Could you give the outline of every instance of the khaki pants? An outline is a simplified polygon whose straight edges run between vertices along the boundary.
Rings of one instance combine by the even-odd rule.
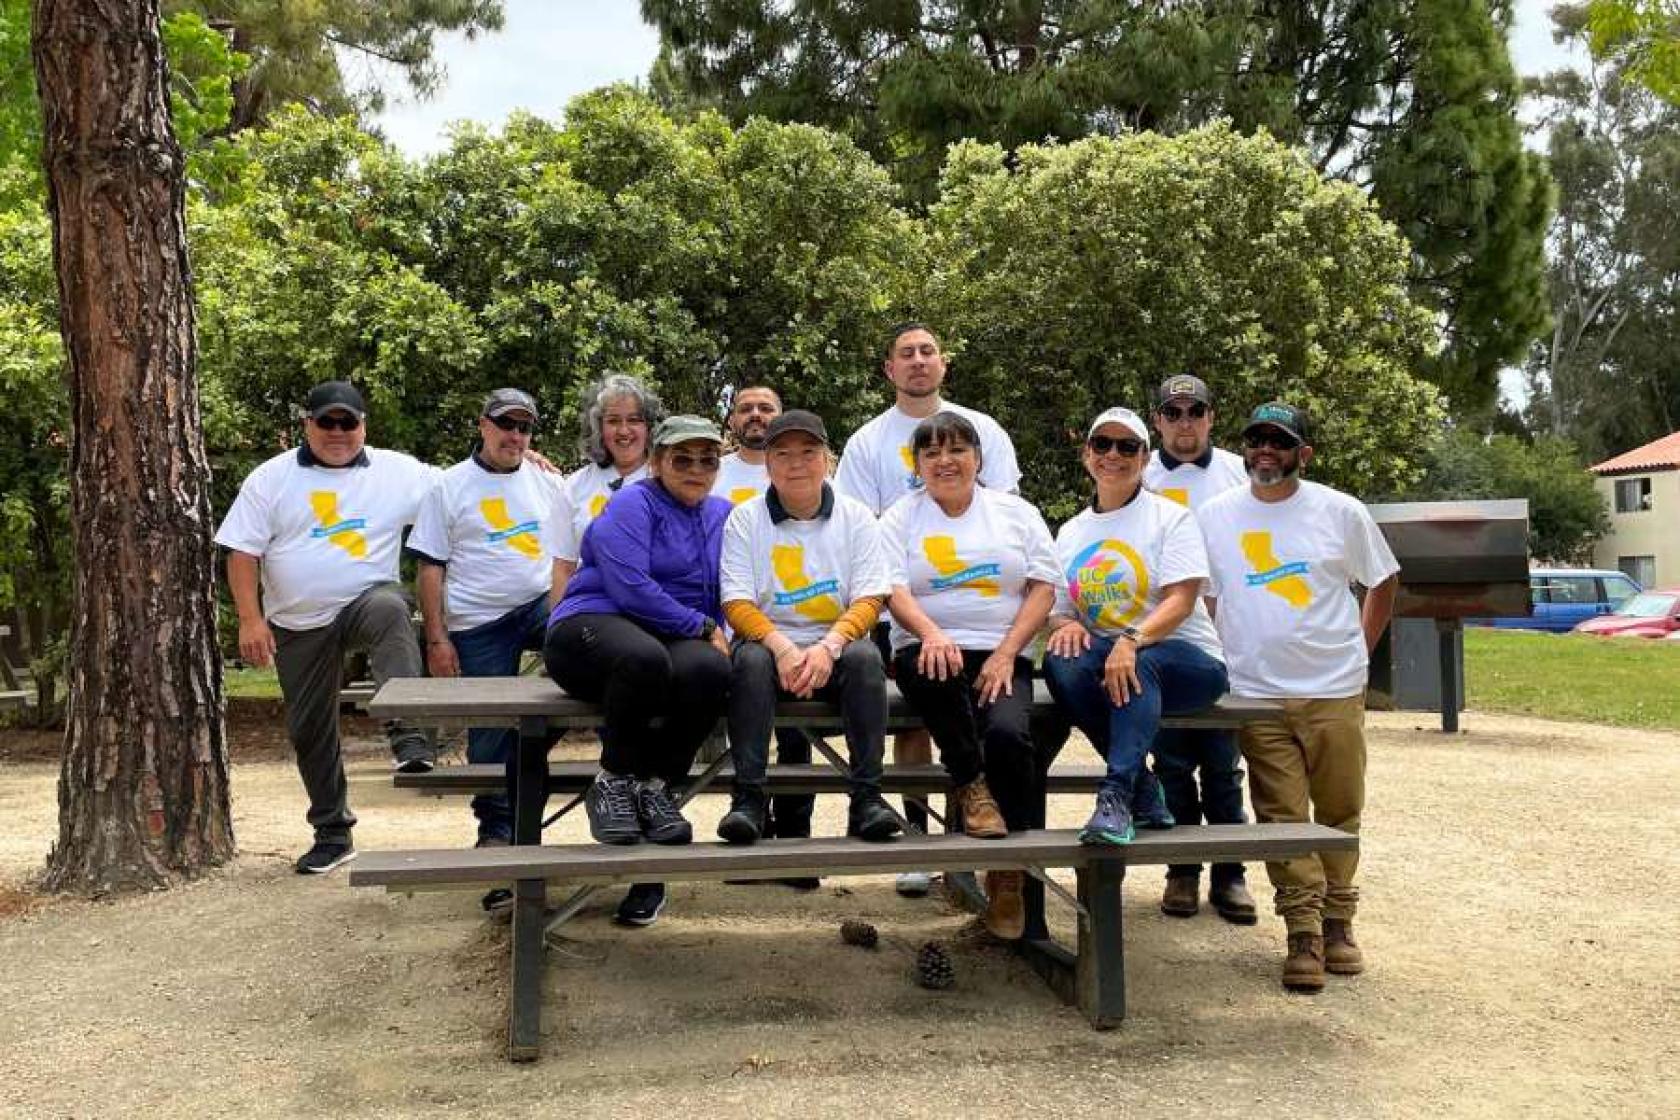
[[[1249,767],[1251,799],[1259,822],[1313,822],[1357,835],[1363,806],[1366,752],[1363,734],[1364,702],[1363,695],[1341,699],[1286,699],[1282,717],[1246,724],[1240,732],[1240,747]],[[1289,932],[1320,933],[1323,918],[1352,919],[1356,910],[1359,892],[1353,882],[1359,854],[1355,851],[1312,854],[1266,864],[1274,888],[1276,912],[1284,918]]]

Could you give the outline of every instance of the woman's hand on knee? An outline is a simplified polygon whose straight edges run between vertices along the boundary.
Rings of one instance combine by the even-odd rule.
[[[1067,620],[1053,630],[1048,638],[1046,649],[1049,654],[1068,659],[1078,658],[1091,647],[1091,635],[1082,624],[1073,620]]]
[[[1130,639],[1121,638],[1115,642],[1104,664],[1104,686],[1111,702],[1117,707],[1122,707],[1143,690],[1136,671],[1137,647]]]

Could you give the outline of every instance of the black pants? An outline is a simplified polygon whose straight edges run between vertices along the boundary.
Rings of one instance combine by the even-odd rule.
[[[815,797],[809,794],[784,794],[771,797],[765,833],[766,837],[793,838],[808,838],[811,834]],[[810,763],[812,759],[812,747],[810,738],[802,729],[791,727],[778,727],[775,734],[777,763],[785,765]]]
[[[870,642],[851,642],[842,653],[827,684],[814,694],[817,699],[839,703],[851,764],[850,782],[853,790],[879,790],[882,773],[886,717],[885,671],[878,652]],[[774,657],[760,642],[743,640],[735,645],[729,696],[729,733],[737,786],[752,788],[764,785],[777,700],[793,698],[780,687]]]
[[[551,678],[573,697],[603,705],[601,766],[610,773],[682,784],[699,749],[725,710],[729,684],[730,662],[706,640],[657,636],[623,615],[583,614],[564,619],[548,629],[543,657]],[[665,720],[659,730],[650,726],[657,716]]]
[[[920,675],[916,664],[922,648],[918,642],[895,654],[896,679],[901,693],[927,726],[952,781],[962,786],[983,775],[1011,831],[1043,826],[1043,771],[1048,769],[1048,758],[1040,763],[1030,718],[1033,690],[1031,662],[1017,656],[1012,671],[1013,694],[1000,694],[991,704],[981,705],[974,685],[990,651],[964,650],[962,673],[942,681]]]

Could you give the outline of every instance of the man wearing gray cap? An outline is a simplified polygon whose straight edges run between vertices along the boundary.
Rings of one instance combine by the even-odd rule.
[[[1158,388],[1152,424],[1161,441],[1144,468],[1144,487],[1196,512],[1223,491],[1247,487],[1248,479],[1242,458],[1212,445],[1213,404],[1207,383],[1194,375],[1182,374],[1166,378]],[[1169,811],[1179,824],[1245,824],[1243,773],[1235,734],[1228,730],[1162,728],[1155,737],[1152,752]],[[1257,922],[1256,905],[1246,886],[1244,866],[1239,862],[1215,863],[1210,874],[1209,901],[1221,918],[1240,925]],[[1169,865],[1160,909],[1169,916],[1190,918],[1200,910],[1200,864]]]
[[[479,445],[468,458],[445,470],[422,504],[406,549],[419,560],[418,591],[425,627],[427,668],[433,677],[518,675],[522,651],[540,651],[553,601],[554,567],[543,544],[559,494],[559,475],[526,463],[540,415],[535,400],[523,390],[505,387],[489,394],[477,422]],[[471,805],[478,822],[478,847],[506,845],[512,838],[512,813],[505,794],[475,796]],[[512,728],[472,728],[468,737],[468,762],[505,764],[518,736]],[[486,896],[487,908],[512,902],[510,893],[501,889]]]
[[[294,865],[298,873],[324,873],[355,856],[351,835],[356,819],[349,809],[338,724],[339,695],[344,654],[365,649],[376,681],[422,675],[421,655],[410,621],[410,606],[397,579],[401,534],[414,520],[422,499],[440,472],[405,454],[366,446],[367,410],[361,394],[348,382],[332,381],[314,386],[306,400],[303,445],[267,460],[246,477],[214,540],[227,551],[228,584],[238,613],[240,657],[251,666],[276,665],[287,716],[287,731],[310,802],[307,818],[314,831],[314,844]],[[425,772],[434,766],[435,750],[420,731],[392,720],[385,729],[399,771]]]

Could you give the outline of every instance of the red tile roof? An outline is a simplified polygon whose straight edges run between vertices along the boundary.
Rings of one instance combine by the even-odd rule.
[[[1635,471],[1680,469],[1680,430],[1638,448],[1631,450],[1590,467],[1591,472],[1602,475],[1626,473]]]

